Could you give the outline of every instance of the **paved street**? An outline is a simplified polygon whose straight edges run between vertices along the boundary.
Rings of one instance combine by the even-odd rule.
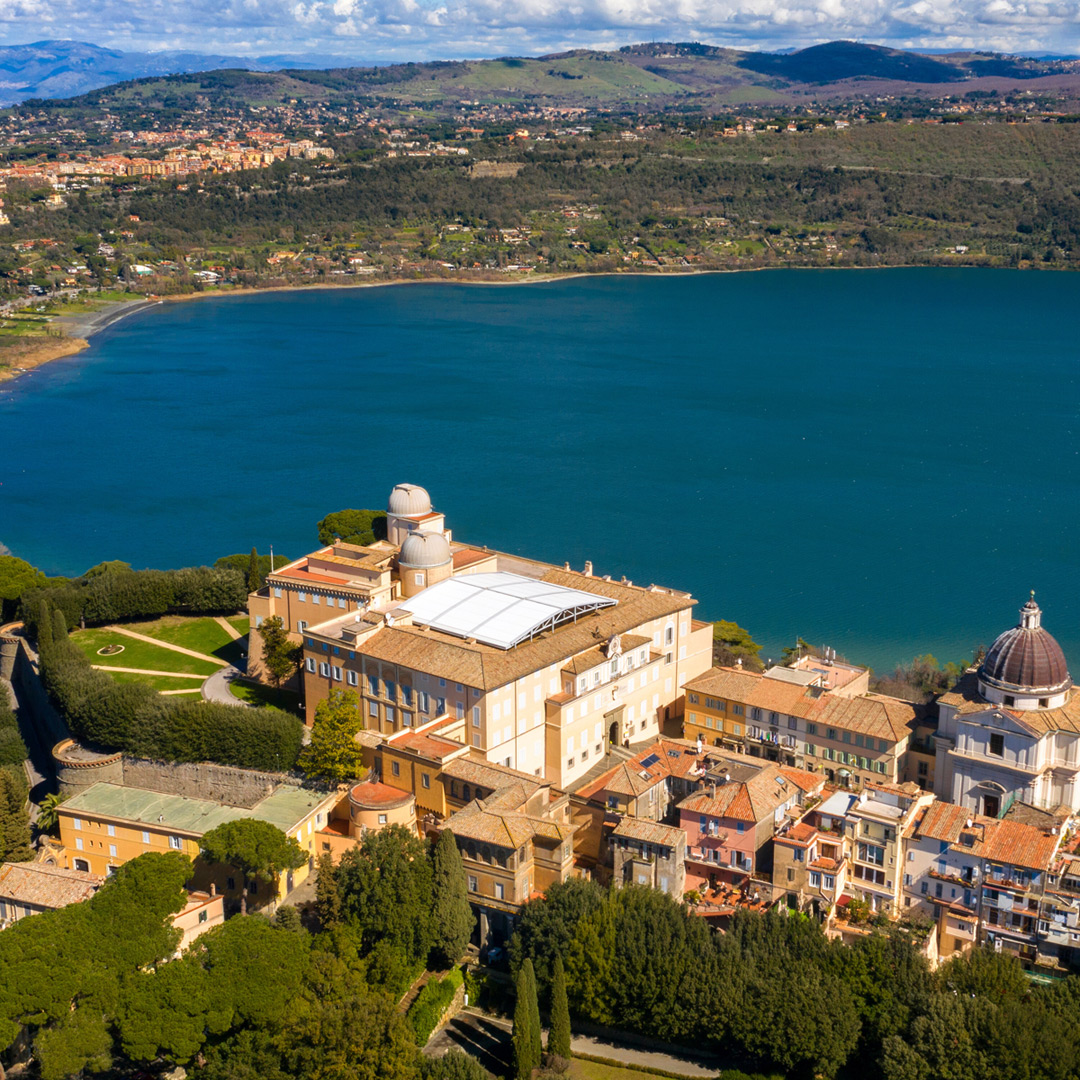
[[[424,1050],[425,1055],[437,1057],[456,1047],[477,1058],[485,1068],[497,1075],[506,1075],[510,1067],[510,1040],[512,1025],[509,1021],[468,1008],[464,1010],[430,1040]],[[629,1044],[575,1035],[571,1049],[576,1053],[602,1058],[630,1066],[654,1068],[692,1078],[714,1077],[723,1066],[720,1062],[703,1057],[699,1059],[639,1048]]]

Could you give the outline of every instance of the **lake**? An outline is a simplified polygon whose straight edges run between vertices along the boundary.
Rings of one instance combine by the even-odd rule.
[[[1071,533],[1080,526],[1079,273],[908,269],[874,271],[782,271],[673,278],[604,276],[521,287],[430,285],[254,295],[154,307],[104,330],[86,351],[0,388],[0,542],[50,573],[74,574],[105,558],[158,567],[188,566],[256,546],[295,557],[316,546],[315,521],[336,508],[383,506],[394,482],[425,485],[457,538],[555,562],[693,591],[703,618],[728,618],[746,626],[772,657],[798,636],[880,669],[924,652],[959,660],[1009,626],[1032,587],[1080,678],[1080,551]]]

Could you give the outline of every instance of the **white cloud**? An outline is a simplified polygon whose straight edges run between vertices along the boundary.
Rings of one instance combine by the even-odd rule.
[[[63,27],[64,36],[127,49],[184,48],[207,52],[347,52],[356,58],[396,60],[540,53],[575,47],[608,47],[644,40],[694,40],[748,48],[799,47],[841,37],[908,47],[1080,50],[1080,0],[745,0],[136,0],[0,0],[0,37],[10,44],[41,39],[43,30]]]

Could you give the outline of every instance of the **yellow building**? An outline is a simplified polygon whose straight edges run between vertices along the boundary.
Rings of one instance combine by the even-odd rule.
[[[423,488],[399,484],[390,497],[387,540],[355,552],[357,559],[342,564],[346,546],[334,545],[271,576],[269,587],[249,599],[254,623],[274,606],[287,604],[291,629],[303,639],[305,704],[310,725],[318,704],[335,686],[357,691],[366,727],[387,736],[447,714],[466,723],[468,744],[488,760],[566,786],[583,776],[611,745],[637,745],[656,739],[666,721],[682,715],[684,683],[707,670],[711,661],[711,625],[691,618],[695,601],[687,592],[595,576],[590,562],[580,571],[454,542]]]
[[[245,884],[239,874],[227,868],[213,867],[199,861],[201,836],[210,830],[233,819],[253,818],[271,823],[296,840],[309,855],[308,863],[282,877],[274,889],[249,881],[249,906],[264,906],[275,903],[306,879],[317,854],[314,832],[326,824],[341,795],[303,788],[293,784],[279,784],[252,807],[238,807],[203,798],[194,798],[99,782],[61,804],[58,809],[62,856],[69,869],[105,876],[128,860],[149,852],[179,851],[196,863],[194,887],[208,889],[212,885],[229,900],[239,900]]]
[[[684,738],[736,750],[803,769],[822,772],[828,781],[854,787],[873,782],[899,783],[911,780],[927,786],[924,746],[930,726],[922,708],[911,702],[868,692],[869,670],[814,657],[805,657],[791,667],[773,667],[761,674],[738,668],[714,668],[687,682],[683,732]]]

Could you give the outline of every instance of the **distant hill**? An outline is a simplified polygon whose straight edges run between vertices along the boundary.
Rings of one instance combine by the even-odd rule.
[[[740,51],[696,43],[652,43],[625,47],[616,52],[579,50],[537,57],[511,57],[473,61],[435,61],[374,67],[315,67],[315,59],[213,57],[187,53],[127,54],[69,42],[50,42],[0,50],[0,72],[8,71],[7,101],[78,95],[60,107],[189,108],[210,94],[218,104],[266,104],[289,99],[332,102],[359,97],[409,106],[456,107],[462,102],[542,104],[591,108],[656,108],[691,102],[705,109],[746,103],[779,104],[835,91],[835,96],[857,96],[861,82],[875,93],[902,92],[987,80],[998,92],[1031,80],[1067,77],[1071,91],[1080,93],[1080,60],[1040,59],[983,52],[964,52],[930,55],[847,41],[837,41],[791,52],[769,53]]]
[[[0,105],[9,105],[30,98],[68,98],[101,87],[142,77],[207,71],[222,68],[239,68],[271,72],[286,67],[301,69],[325,67],[341,60],[334,57],[310,57],[268,56],[255,58],[225,55],[207,55],[180,51],[153,53],[124,52],[81,42],[60,40],[0,47]]]

